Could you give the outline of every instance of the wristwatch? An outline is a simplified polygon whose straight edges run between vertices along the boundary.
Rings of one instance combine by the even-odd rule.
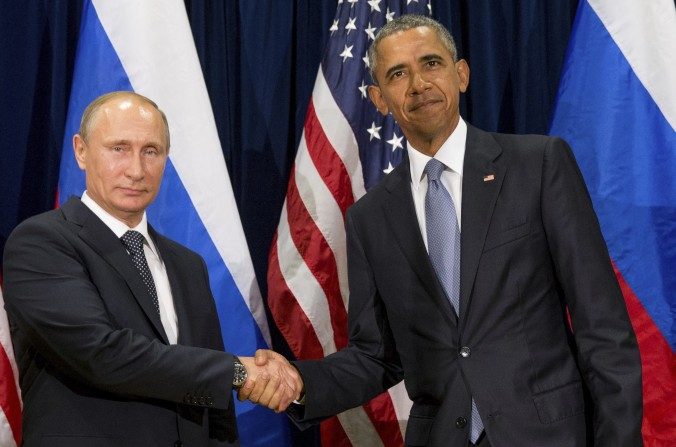
[[[241,388],[247,379],[247,371],[245,367],[241,362],[237,356],[234,356],[234,372],[232,384],[233,388],[237,389]]]

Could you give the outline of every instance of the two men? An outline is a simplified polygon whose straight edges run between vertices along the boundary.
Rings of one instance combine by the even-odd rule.
[[[86,175],[86,191],[81,199],[71,198],[62,208],[33,217],[17,227],[7,241],[4,256],[5,300],[19,366],[24,405],[24,445],[75,446],[214,446],[238,444],[231,390],[260,377],[267,386],[259,402],[280,410],[279,402],[295,399],[300,391],[292,388],[296,382],[283,382],[275,370],[261,371],[249,357],[239,359],[223,351],[220,328],[204,262],[197,254],[157,233],[147,222],[145,210],[158,193],[171,142],[166,117],[151,100],[132,92],[116,92],[97,98],[84,112],[79,133],[72,138],[76,159]]]
[[[403,379],[413,404],[404,441],[411,446],[628,446],[641,446],[641,370],[637,344],[588,193],[569,147],[561,139],[542,136],[517,136],[484,132],[464,122],[459,114],[459,94],[467,90],[470,72],[466,62],[459,59],[449,31],[433,20],[422,16],[402,16],[383,26],[368,52],[374,85],[369,87],[370,98],[382,114],[392,113],[408,140],[408,158],[347,212],[349,289],[349,347],[322,360],[295,362],[304,382],[304,405],[294,405],[290,413],[302,426],[361,404]],[[259,366],[281,357],[269,351],[256,354]]]
[[[459,94],[469,86],[469,67],[458,56],[449,32],[429,18],[405,15],[382,28],[369,53],[374,85],[369,88],[370,97],[382,114],[392,113],[408,139],[408,158],[347,212],[350,289],[350,346],[322,360],[295,362],[304,380],[303,404],[293,406],[289,413],[303,426],[360,404],[403,379],[413,404],[406,433],[406,445],[456,446],[477,445],[510,446],[641,446],[641,376],[636,342],[586,189],[569,148],[561,139],[538,136],[514,136],[484,132],[465,123],[458,113]],[[143,212],[156,193],[170,141],[161,114],[149,100],[129,94],[116,94],[96,106],[74,142],[78,162],[87,174],[87,194],[57,210],[26,221],[8,240],[5,256],[6,299],[22,374],[27,446],[46,439],[50,445],[167,445],[175,440],[198,445],[234,441],[234,420],[230,397],[235,367],[234,357],[221,351],[220,335],[204,266],[199,257],[147,228]],[[258,352],[255,365],[243,358],[248,374],[262,379],[246,382],[239,395],[281,411],[300,394],[299,375],[278,353]],[[120,240],[130,228],[144,235],[141,244],[148,260],[145,268],[133,242],[126,248]]]

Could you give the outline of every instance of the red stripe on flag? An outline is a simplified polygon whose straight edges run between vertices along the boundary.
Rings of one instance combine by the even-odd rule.
[[[626,303],[631,322],[637,337],[640,352],[642,367],[643,393],[643,418],[642,433],[646,447],[671,446],[676,438],[676,358],[669,345],[629,285],[625,280],[617,268],[613,264]]]
[[[344,430],[338,418],[334,416],[322,422],[320,426],[321,442],[322,446],[339,447],[352,447],[352,444]]]
[[[318,172],[330,191],[336,202],[340,208],[344,218],[348,207],[354,203],[354,197],[350,177],[345,166],[325,134],[323,129],[316,115],[313,101],[311,98],[308,107],[305,124],[305,138],[308,151]]]
[[[303,311],[295,297],[287,286],[280,269],[277,246],[277,233],[275,233],[269,258],[269,267],[267,276],[269,296],[274,296],[275,300],[269,300],[270,310],[277,326],[295,355],[298,359],[320,359],[325,356],[320,342],[315,333],[311,323]]]
[[[337,266],[333,252],[312,217],[308,212],[301,198],[295,182],[295,169],[291,170],[287,194],[287,209],[290,233],[296,247],[308,267],[322,288],[327,298],[332,326],[334,333],[334,340],[338,351],[347,345],[347,314],[339,286]]]
[[[403,446],[404,442],[397,417],[391,397],[388,392],[384,392],[373,399],[363,407],[378,432],[385,446]]]
[[[9,359],[2,345],[0,345],[0,405],[8,421],[12,431],[13,437],[17,445],[21,444],[22,429],[21,424],[21,406],[14,376]]]

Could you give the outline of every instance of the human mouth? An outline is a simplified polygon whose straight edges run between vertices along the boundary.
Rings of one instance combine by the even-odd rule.
[[[124,194],[130,196],[139,196],[145,193],[145,189],[128,188],[123,187],[119,188],[123,193]]]
[[[420,101],[410,107],[409,112],[414,112],[428,107],[435,104],[439,103],[440,101],[436,99],[428,99],[426,100]]]

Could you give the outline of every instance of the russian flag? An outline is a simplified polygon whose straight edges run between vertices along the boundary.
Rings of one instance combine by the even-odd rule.
[[[676,327],[674,318],[676,313],[676,11],[673,0],[582,0],[579,5],[549,133],[564,137],[572,146],[592,197],[638,339],[643,369],[644,406],[643,436],[647,446],[672,445],[676,437]]]
[[[155,201],[148,210],[149,221],[158,231],[200,253],[207,263],[212,289],[216,301],[226,351],[241,355],[253,355],[256,349],[270,347],[270,337],[263,304],[239,216],[183,0],[108,1],[85,0],[60,168],[59,195],[62,204],[72,195],[80,196],[84,189],[84,176],[74,160],[71,138],[78,131],[80,118],[87,104],[103,93],[119,90],[132,90],[153,99],[168,116],[172,145],[161,189]],[[290,432],[286,417],[266,409],[235,400],[242,446],[290,445]]]

